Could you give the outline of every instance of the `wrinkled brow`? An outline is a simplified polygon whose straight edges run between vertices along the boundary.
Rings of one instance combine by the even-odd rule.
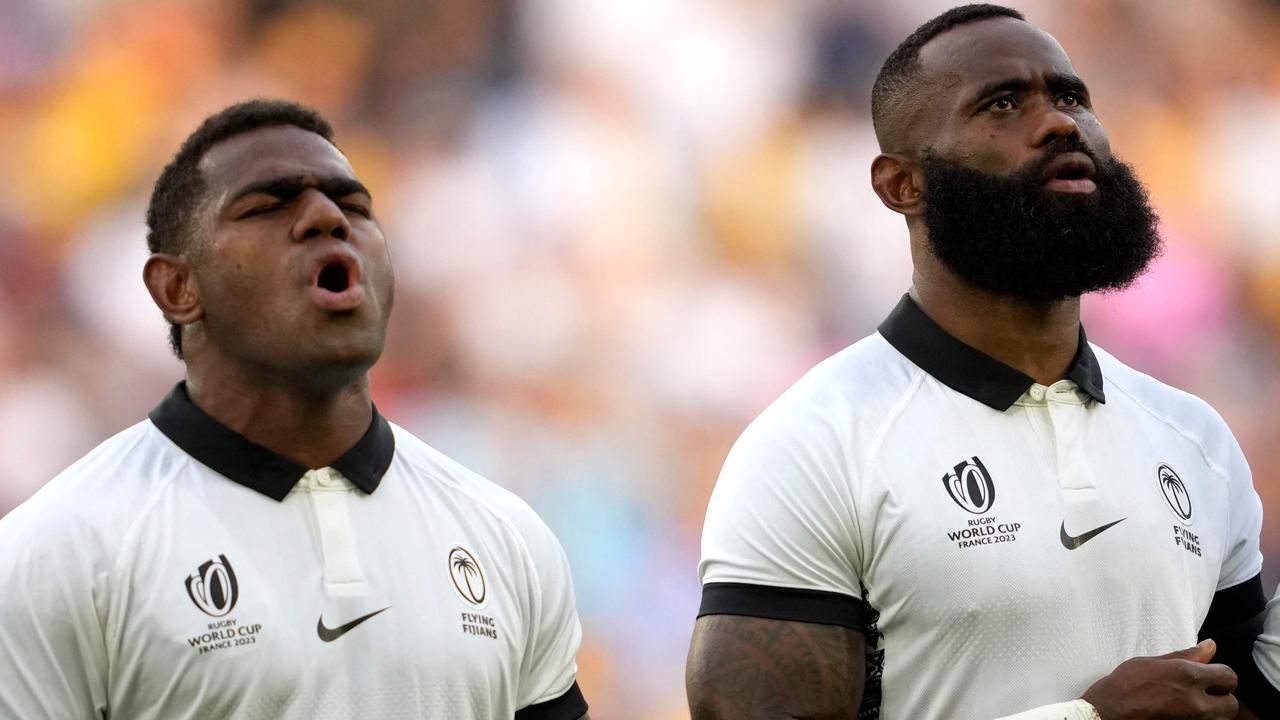
[[[233,203],[244,197],[254,194],[263,194],[285,201],[292,200],[306,190],[313,187],[334,200],[354,194],[362,194],[371,198],[371,193],[363,184],[353,178],[340,176],[320,178],[313,181],[309,181],[300,176],[270,178],[250,183],[237,190],[228,200],[228,204]]]
[[[1032,88],[1032,81],[1026,78],[1007,78],[988,83],[983,86],[971,96],[971,101],[976,102],[999,93],[1023,93]],[[1045,83],[1050,92],[1057,94],[1073,91],[1088,96],[1088,88],[1078,76],[1066,74],[1050,74],[1045,76]]]

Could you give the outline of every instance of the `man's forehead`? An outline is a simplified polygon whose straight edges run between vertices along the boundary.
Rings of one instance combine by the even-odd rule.
[[[356,177],[347,159],[333,144],[316,134],[294,126],[274,126],[254,130],[236,135],[210,148],[200,162],[200,168],[211,190],[215,192],[226,192],[247,183],[279,177]]]
[[[1062,76],[1075,75],[1069,57],[1053,36],[1030,24],[1013,18],[995,18],[958,26],[934,38],[921,49],[919,58],[922,70],[936,82],[955,88],[986,83],[996,80],[1023,78],[1050,73]]]

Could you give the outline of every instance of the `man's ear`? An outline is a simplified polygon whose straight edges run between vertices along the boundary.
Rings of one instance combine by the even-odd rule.
[[[923,182],[923,174],[918,164],[905,155],[898,153],[882,153],[875,158],[871,166],[871,182],[874,190],[884,205],[895,212],[908,216],[922,215],[924,211],[922,196]]]
[[[197,282],[188,259],[182,256],[162,253],[155,253],[150,256],[144,265],[143,274],[144,282],[154,302],[161,310],[167,320],[180,326],[191,324],[203,318],[203,311]]]

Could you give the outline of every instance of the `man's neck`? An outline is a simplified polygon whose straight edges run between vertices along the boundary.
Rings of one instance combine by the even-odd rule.
[[[267,380],[249,377],[243,372],[228,372],[226,368],[189,366],[186,379],[187,389],[193,403],[212,418],[244,437],[308,468],[326,467],[339,459],[363,437],[372,420],[372,406],[367,373],[361,373],[356,380],[329,392],[289,383],[286,379]]]
[[[1078,350],[1080,315],[1079,298],[1039,303],[1032,303],[976,289],[948,273],[933,273],[926,278],[917,270],[910,294],[927,316],[955,338],[1001,362],[1022,372],[1041,384],[1050,385],[1065,377]]]

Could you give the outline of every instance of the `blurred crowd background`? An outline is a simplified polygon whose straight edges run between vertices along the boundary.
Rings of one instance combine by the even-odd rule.
[[[180,142],[206,114],[249,96],[299,99],[324,111],[374,199],[398,269],[398,297],[387,352],[372,376],[382,412],[448,454],[525,497],[558,533],[572,560],[585,632],[580,679],[598,718],[684,718],[683,661],[699,597],[696,563],[703,511],[726,450],[752,417],[815,362],[874,330],[910,283],[905,226],[869,190],[868,166],[876,151],[867,108],[870,84],[885,55],[917,25],[950,5],[942,0],[372,0],[344,2],[281,0],[0,0],[0,516],[81,454],[143,416],[182,374],[166,345],[166,326],[143,289],[144,209],[154,179]],[[1246,451],[1269,514],[1264,539],[1268,591],[1280,575],[1280,199],[1280,2],[1257,0],[1012,1],[1062,42],[1089,85],[1116,152],[1138,167],[1161,213],[1168,250],[1150,275],[1130,291],[1085,301],[1089,336],[1129,363],[1207,399],[1226,417]]]

